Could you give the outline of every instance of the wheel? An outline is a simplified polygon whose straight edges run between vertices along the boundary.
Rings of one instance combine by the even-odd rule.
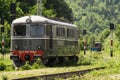
[[[78,56],[71,56],[70,55],[69,60],[71,60],[75,62],[79,61],[78,60]]]
[[[20,60],[13,60],[13,64],[16,69],[16,67],[20,67],[26,64],[24,63],[26,62],[24,62]]]
[[[60,61],[57,63],[62,64],[65,62],[65,58],[64,57],[60,57],[58,58],[59,60]]]
[[[46,66],[50,66],[54,65],[56,58],[52,57],[53,58],[48,58],[42,59],[42,63]]]
[[[78,56],[74,56],[75,63],[76,62],[78,62],[78,58],[79,60]]]
[[[49,60],[48,58],[44,58],[46,59],[41,59],[42,63],[45,65],[47,65]]]

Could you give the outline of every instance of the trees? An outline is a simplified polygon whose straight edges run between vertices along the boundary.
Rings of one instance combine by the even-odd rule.
[[[104,0],[100,1],[96,0],[77,0],[73,1],[69,0],[66,0],[66,1],[70,6],[72,9],[74,13],[75,23],[81,28],[87,28],[88,30],[88,31],[92,32],[90,31],[94,32],[93,31],[95,32],[95,30],[98,34],[98,30],[100,35],[100,32],[107,28],[109,26],[108,23],[112,21],[113,22],[118,23],[120,22],[119,15],[120,13],[118,12],[120,9],[120,1],[118,0]],[[87,16],[85,20],[84,17],[81,15],[84,13],[88,15]],[[86,21],[86,23],[84,26],[84,22]],[[113,5],[116,4],[118,5]]]
[[[69,7],[67,3],[63,0],[42,0],[42,4],[43,2],[42,7],[42,13],[43,11],[42,15],[48,17],[54,17],[67,19],[69,21],[73,21],[73,15],[72,11]],[[19,0],[16,0],[17,3],[20,11],[20,8],[25,15],[30,14],[36,14],[35,10],[36,11],[37,11],[36,4],[37,4],[37,0],[28,0],[30,1],[26,0],[21,0],[23,1]]]
[[[89,35],[87,39],[88,39],[88,43],[89,43],[92,41],[90,40],[92,36],[93,34],[98,42],[99,41],[104,42],[106,38],[110,35],[109,24],[111,22],[115,23],[116,24],[120,24],[120,11],[119,13],[120,7],[120,1],[118,0],[73,0],[75,1],[71,0],[65,0],[70,6],[72,8],[74,15],[75,24],[79,27],[80,30],[86,29],[89,34],[86,35]],[[120,40],[120,25],[116,25],[116,30],[115,32],[118,39]],[[83,13],[87,14],[87,16],[82,16]],[[82,34],[81,37],[84,37]]]
[[[46,9],[47,10],[51,10],[52,13],[56,14],[56,17],[59,18],[63,18],[68,20],[69,21],[73,21],[73,15],[71,7],[70,9],[67,3],[63,0],[46,0],[45,4],[44,5]]]
[[[5,36],[6,46],[9,47],[10,47],[10,20],[11,22],[10,17],[11,16],[10,9],[10,5],[12,2],[16,3],[16,18],[27,15],[35,15],[37,12],[37,0],[0,0],[0,17],[3,16],[4,16],[5,20]],[[43,4],[42,2],[42,8],[43,16],[50,17],[54,17],[66,19],[69,21],[73,21],[73,15],[72,10],[64,0],[42,0]],[[1,34],[0,37],[1,39]],[[0,26],[1,28],[1,24]]]
[[[9,9],[10,5],[10,2],[12,1],[8,0],[0,0],[0,17],[3,16],[4,16],[4,18],[8,21],[9,21],[10,11],[10,7]]]
[[[116,30],[116,32],[115,33],[119,40],[120,42],[120,25],[117,25]]]
[[[36,6],[37,0],[28,0],[30,1],[26,0],[17,0],[15,1],[19,3],[19,7],[22,9],[25,14],[28,13],[29,13],[30,8],[34,6],[35,4]]]

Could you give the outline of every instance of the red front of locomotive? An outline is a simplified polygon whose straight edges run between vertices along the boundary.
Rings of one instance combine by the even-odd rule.
[[[17,50],[13,51],[11,56],[10,56],[12,60],[19,60],[24,62],[27,61],[33,61],[37,59],[42,57],[43,53],[43,51],[42,50],[32,51],[22,51]]]

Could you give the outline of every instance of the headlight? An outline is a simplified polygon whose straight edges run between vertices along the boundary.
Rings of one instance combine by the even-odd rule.
[[[29,18],[27,18],[26,21],[28,24],[32,23],[32,20]]]
[[[15,49],[17,50],[18,49],[18,45],[15,45]]]
[[[38,45],[38,49],[41,49],[40,45],[39,47]]]

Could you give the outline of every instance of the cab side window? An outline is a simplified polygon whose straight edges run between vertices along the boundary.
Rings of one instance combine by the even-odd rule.
[[[51,36],[52,34],[52,25],[47,25],[46,28],[46,34],[47,36]]]

